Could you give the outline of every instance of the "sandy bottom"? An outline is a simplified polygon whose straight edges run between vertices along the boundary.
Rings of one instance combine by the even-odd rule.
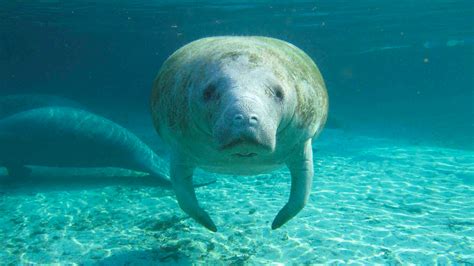
[[[283,227],[273,232],[270,228],[271,221],[288,198],[290,177],[286,169],[269,174],[250,177],[226,176],[197,172],[196,177],[201,180],[218,178],[216,183],[197,189],[197,195],[203,207],[211,214],[219,229],[218,233],[210,233],[181,212],[171,191],[157,187],[143,174],[115,169],[97,169],[89,172],[81,170],[34,169],[32,180],[12,181],[3,176],[0,193],[0,262],[5,263],[35,263],[128,264],[133,265],[190,263],[194,262],[231,264],[306,263],[403,264],[407,263],[426,264],[474,264],[474,152],[403,144],[385,139],[376,139],[350,135],[337,130],[326,130],[314,145],[315,153],[315,178],[310,202],[301,213]]]

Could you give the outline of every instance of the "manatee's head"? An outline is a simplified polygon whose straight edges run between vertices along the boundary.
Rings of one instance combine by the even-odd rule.
[[[274,68],[267,64],[256,62],[247,54],[240,54],[236,53],[206,65],[204,72],[197,72],[200,77],[192,80],[199,80],[193,84],[189,100],[190,112],[192,121],[198,129],[212,138],[213,146],[223,154],[235,158],[249,158],[274,152],[277,144],[277,135],[290,124],[295,112],[297,98],[295,90],[278,78]]]

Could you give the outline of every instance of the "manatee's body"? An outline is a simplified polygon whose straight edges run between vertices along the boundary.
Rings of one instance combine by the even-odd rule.
[[[20,112],[32,109],[44,107],[60,106],[65,107],[83,108],[80,104],[72,100],[59,96],[44,94],[15,94],[13,95],[0,96],[0,119],[4,118],[10,115]]]
[[[228,174],[252,175],[271,171],[286,165],[290,170],[292,177],[290,199],[274,220],[272,228],[278,228],[298,213],[306,203],[310,192],[313,177],[312,140],[322,129],[327,118],[328,100],[326,89],[320,73],[314,62],[302,51],[289,43],[275,39],[262,37],[215,37],[197,40],[183,47],[169,57],[160,70],[154,84],[151,102],[154,123],[158,133],[171,149],[171,179],[181,208],[192,217],[212,231],[216,230],[214,223],[206,212],[200,208],[191,185],[193,171],[197,167],[214,172]]]
[[[166,173],[167,165],[152,150],[130,131],[105,118],[80,109],[65,107],[46,107],[24,111],[0,120],[0,164],[13,171],[25,165],[32,165],[58,167],[118,167],[147,172],[157,177],[164,186],[171,185]]]

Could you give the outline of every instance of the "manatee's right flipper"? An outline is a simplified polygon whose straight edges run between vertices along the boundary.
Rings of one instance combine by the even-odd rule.
[[[216,226],[208,214],[199,206],[195,193],[194,186],[192,180],[194,170],[194,166],[190,166],[183,162],[182,158],[179,158],[179,156],[172,156],[171,161],[171,167],[170,171],[171,175],[171,179],[178,203],[182,210],[199,223],[201,224],[211,231],[216,232],[217,230]]]
[[[18,178],[22,178],[29,177],[32,171],[31,168],[27,167],[23,165],[8,165],[6,166],[8,173],[8,175],[11,177]]]

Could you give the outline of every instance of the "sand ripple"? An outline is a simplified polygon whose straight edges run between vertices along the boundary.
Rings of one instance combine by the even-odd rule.
[[[410,146],[392,141],[345,135],[342,131],[328,130],[315,145],[315,172],[314,189],[307,207],[294,219],[279,230],[270,230],[271,221],[289,195],[289,175],[286,169],[270,174],[253,177],[220,176],[217,183],[196,191],[201,203],[209,212],[221,231],[214,234],[207,231],[185,216],[179,209],[171,192],[150,185],[130,184],[109,184],[81,189],[33,189],[4,187],[0,193],[0,233],[2,245],[0,260],[4,263],[104,263],[140,265],[158,263],[171,264],[197,261],[211,263],[238,263],[265,264],[273,262],[292,263],[340,263],[371,264],[375,263],[474,264],[474,152],[430,147]],[[215,176],[199,171],[199,176],[205,179]]]

